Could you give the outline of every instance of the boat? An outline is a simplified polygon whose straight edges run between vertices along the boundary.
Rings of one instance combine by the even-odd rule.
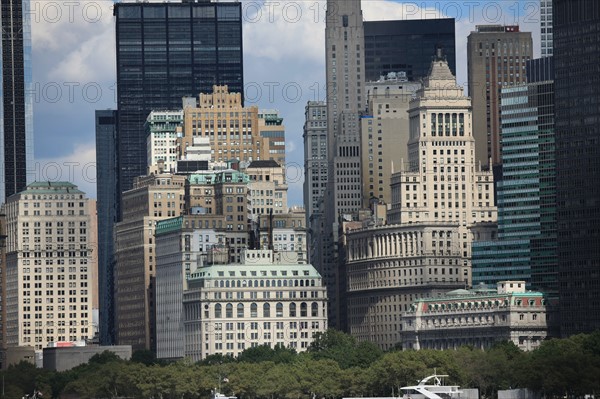
[[[222,394],[215,388],[215,389],[210,391],[212,391],[211,399],[239,399],[235,396],[227,396],[223,394]]]
[[[461,391],[458,386],[452,385],[444,385],[444,378],[449,377],[448,375],[439,375],[436,373],[427,377],[420,381],[418,385],[399,388],[404,392],[403,399],[456,399],[460,398]]]

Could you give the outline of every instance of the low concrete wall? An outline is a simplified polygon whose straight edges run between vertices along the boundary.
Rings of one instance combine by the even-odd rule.
[[[74,347],[52,348],[45,348],[43,351],[43,368],[58,371],[65,371],[86,363],[90,360],[92,356],[108,351],[114,353],[119,357],[125,360],[131,359],[132,353],[132,347],[123,345],[125,346],[88,346]]]

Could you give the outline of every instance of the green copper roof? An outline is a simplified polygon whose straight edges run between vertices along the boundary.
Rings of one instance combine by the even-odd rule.
[[[179,216],[174,218],[158,221],[156,225],[155,232],[156,236],[173,232],[181,230],[183,218],[183,216]]]
[[[242,172],[235,170],[227,170],[225,171],[215,171],[214,173],[198,174],[193,174],[188,177],[188,179],[191,185],[221,184],[224,183],[250,183],[250,177],[246,174]]]

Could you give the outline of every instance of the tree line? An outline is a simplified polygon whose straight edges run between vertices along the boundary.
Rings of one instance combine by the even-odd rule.
[[[235,359],[227,356],[212,356],[195,364],[187,360],[171,363],[160,362],[148,351],[136,351],[130,361],[123,361],[108,351],[95,356],[88,363],[64,372],[55,372],[36,368],[25,362],[2,371],[3,398],[20,398],[37,390],[43,393],[43,398],[115,398],[176,399],[209,398],[215,389],[226,395],[234,395],[241,399],[266,398],[324,398],[398,396],[402,386],[413,385],[436,370],[438,374],[449,374],[448,383],[466,388],[478,388],[482,398],[494,398],[501,389],[528,388],[548,398],[581,397],[585,394],[600,394],[600,332],[544,341],[538,349],[530,352],[523,352],[511,342],[502,342],[485,351],[468,347],[444,351],[429,350],[413,351],[392,350],[385,353],[372,343],[358,342],[351,336],[331,329],[317,336],[307,352],[298,354],[292,349],[280,347],[272,348],[264,346],[247,349]]]

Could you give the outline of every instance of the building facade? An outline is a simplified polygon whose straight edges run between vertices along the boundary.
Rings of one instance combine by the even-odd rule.
[[[237,160],[247,162],[263,159],[264,145],[259,132],[258,115],[258,110],[257,106],[243,107],[241,92],[230,92],[228,86],[213,86],[211,94],[200,93],[198,107],[185,106],[184,111],[184,121],[183,136],[181,140],[180,155],[185,157],[187,148],[193,145],[193,138],[198,136],[210,139],[213,162],[223,162],[231,160]]]
[[[444,58],[439,52],[436,60],[432,62],[430,72],[412,100],[408,109],[410,136],[408,142],[408,167],[393,174],[391,181],[391,208],[387,216],[387,226],[378,221],[351,227],[344,232],[347,313],[349,332],[361,340],[368,340],[387,350],[399,343],[401,330],[400,311],[405,310],[414,299],[436,296],[440,293],[470,285],[471,281],[471,243],[476,240],[489,239],[495,230],[497,214],[494,206],[493,177],[491,172],[475,168],[475,145],[472,126],[470,98],[464,96],[462,87],[458,86]]]
[[[283,119],[277,110],[259,110],[258,117],[259,126],[258,127],[260,136],[263,140],[262,144],[263,152],[260,159],[267,160],[272,160],[283,166],[287,165],[286,163],[285,127],[283,123]]]
[[[328,318],[331,326],[344,329],[340,322],[341,307],[337,291],[339,286],[338,265],[339,260],[335,243],[338,242],[339,222],[342,215],[356,213],[361,207],[362,184],[361,171],[360,113],[363,109],[365,100],[364,35],[363,15],[360,0],[327,0],[327,6],[325,39],[326,49],[327,117],[328,181],[323,202],[324,232],[320,234],[317,267],[326,282],[330,304]]]
[[[586,332],[591,332],[600,328],[600,275],[600,232],[598,228],[600,222],[600,129],[598,109],[600,105],[600,76],[594,71],[600,51],[594,44],[600,31],[600,4],[594,1],[578,0],[554,0],[554,42],[555,98],[556,176],[556,187],[559,291],[560,303],[561,332],[563,336]]]
[[[305,177],[303,191],[304,204],[306,211],[306,217],[308,221],[311,216],[317,212],[319,201],[322,199],[327,186],[328,176],[327,151],[327,107],[325,101],[309,101],[305,107],[305,122],[303,132],[305,171],[304,170]]]
[[[287,213],[288,208],[287,199],[287,192],[288,188],[285,176],[285,169],[275,161],[254,161],[244,170],[250,179],[249,187],[251,212],[254,219],[259,215],[282,214]]]
[[[122,212],[124,219],[115,225],[115,241],[114,246],[115,256],[114,279],[115,336],[117,345],[131,345],[134,350],[146,349],[150,350],[155,348],[154,297],[154,279],[156,267],[155,242],[154,234],[157,221],[181,215],[184,208],[185,176],[173,175],[169,173],[155,173],[136,179],[133,189],[123,193]]]
[[[556,258],[556,207],[554,116],[554,84],[551,76],[537,72],[551,69],[536,64],[548,64],[552,58],[543,58],[527,64],[531,69],[529,83],[502,89],[501,111],[502,115],[502,165],[503,179],[497,186],[498,222],[497,240],[473,243],[473,283],[495,284],[504,280],[525,280],[530,288],[557,296],[558,282]]]
[[[38,354],[52,342],[86,340],[92,338],[94,330],[92,323],[92,301],[97,282],[92,277],[91,216],[86,195],[73,184],[66,182],[36,182],[28,185],[25,190],[10,197],[4,207],[6,218],[6,286],[4,307],[6,307],[6,346],[33,346]]]
[[[362,190],[363,208],[368,209],[373,198],[381,203],[391,204],[391,193],[390,184],[391,176],[395,169],[401,169],[403,163],[408,163],[408,153],[409,127],[408,110],[410,101],[420,87],[419,83],[408,82],[403,74],[392,73],[379,81],[366,83],[367,97],[367,110],[361,118],[362,145],[362,166],[363,186]]]
[[[473,290],[458,289],[440,297],[417,300],[411,305],[411,309],[403,314],[402,346],[404,350],[434,349],[438,350],[457,349],[461,346],[470,346],[481,349],[488,349],[498,342],[511,341],[522,350],[528,351],[536,349],[547,336],[546,309],[546,301],[542,293],[525,290],[526,281],[503,281],[497,283],[497,289],[490,289],[479,287]]]
[[[147,151],[147,167],[157,165],[159,161],[163,162],[165,171],[173,173],[177,171],[177,163],[180,158],[179,154],[178,135],[182,136],[183,114],[181,109],[176,111],[153,111],[149,114],[144,127],[146,133]]]
[[[552,0],[540,0],[540,23],[541,45],[541,57],[552,57],[553,53],[553,9]]]
[[[185,208],[185,214],[222,216],[222,218],[206,219],[204,227],[222,230],[226,232],[225,243],[229,263],[240,263],[242,250],[249,246],[249,233],[250,207],[248,199],[249,195],[248,187],[250,180],[248,175],[239,171],[228,169],[220,171],[208,171],[204,173],[196,173],[187,177],[189,183],[186,187]]]
[[[33,167],[33,83],[31,57],[32,52],[31,35],[31,11],[30,2],[26,0],[8,0],[2,2],[0,13],[2,34],[0,47],[2,51],[2,58],[0,64],[0,71],[2,80],[0,102],[0,152],[1,156],[0,167],[0,203],[4,203],[8,197],[25,189],[26,184],[32,181],[31,171]]]
[[[114,9],[116,20],[118,135],[119,193],[132,189],[134,178],[146,174],[146,137],[143,126],[151,110],[169,110],[181,108],[181,97],[211,92],[213,85],[228,85],[235,92],[243,92],[243,59],[241,2],[201,2],[183,1],[179,3],[116,3]]]
[[[500,133],[501,128],[500,115],[500,96],[502,88],[526,83],[526,62],[533,57],[533,44],[531,32],[520,32],[519,26],[478,25],[475,31],[471,32],[467,40],[468,86],[468,93],[472,100],[473,108],[473,131],[475,135],[477,162],[490,168],[501,164]]]
[[[308,348],[315,334],[327,330],[327,303],[326,290],[316,269],[308,264],[289,263],[284,255],[282,260],[271,250],[245,251],[243,265],[214,265],[197,269],[187,281],[188,287],[183,296],[183,320],[185,339],[185,356],[197,361],[216,354],[236,356],[248,348],[264,345],[289,347],[301,352]]]
[[[156,353],[158,358],[165,359],[179,359],[185,356],[185,349],[183,327],[183,293],[187,288],[187,279],[200,267],[215,264],[227,264],[229,257],[227,251],[228,238],[224,226],[223,216],[217,215],[184,215],[179,217],[158,221],[156,228],[156,331]]]
[[[95,110],[96,128],[96,176],[97,198],[98,232],[98,244],[97,253],[99,273],[98,277],[100,332],[100,341],[104,344],[110,344],[114,342],[114,310],[113,305],[114,281],[113,268],[114,240],[113,236],[114,226],[118,219],[119,211],[119,198],[117,178],[117,110]]]
[[[455,51],[455,21],[452,17],[443,19],[409,20],[375,21],[364,21],[365,53],[365,76],[367,81],[376,81],[390,73],[403,72],[409,81],[417,81],[426,76],[429,70],[431,59],[437,48],[442,48],[452,73],[456,74]]]

